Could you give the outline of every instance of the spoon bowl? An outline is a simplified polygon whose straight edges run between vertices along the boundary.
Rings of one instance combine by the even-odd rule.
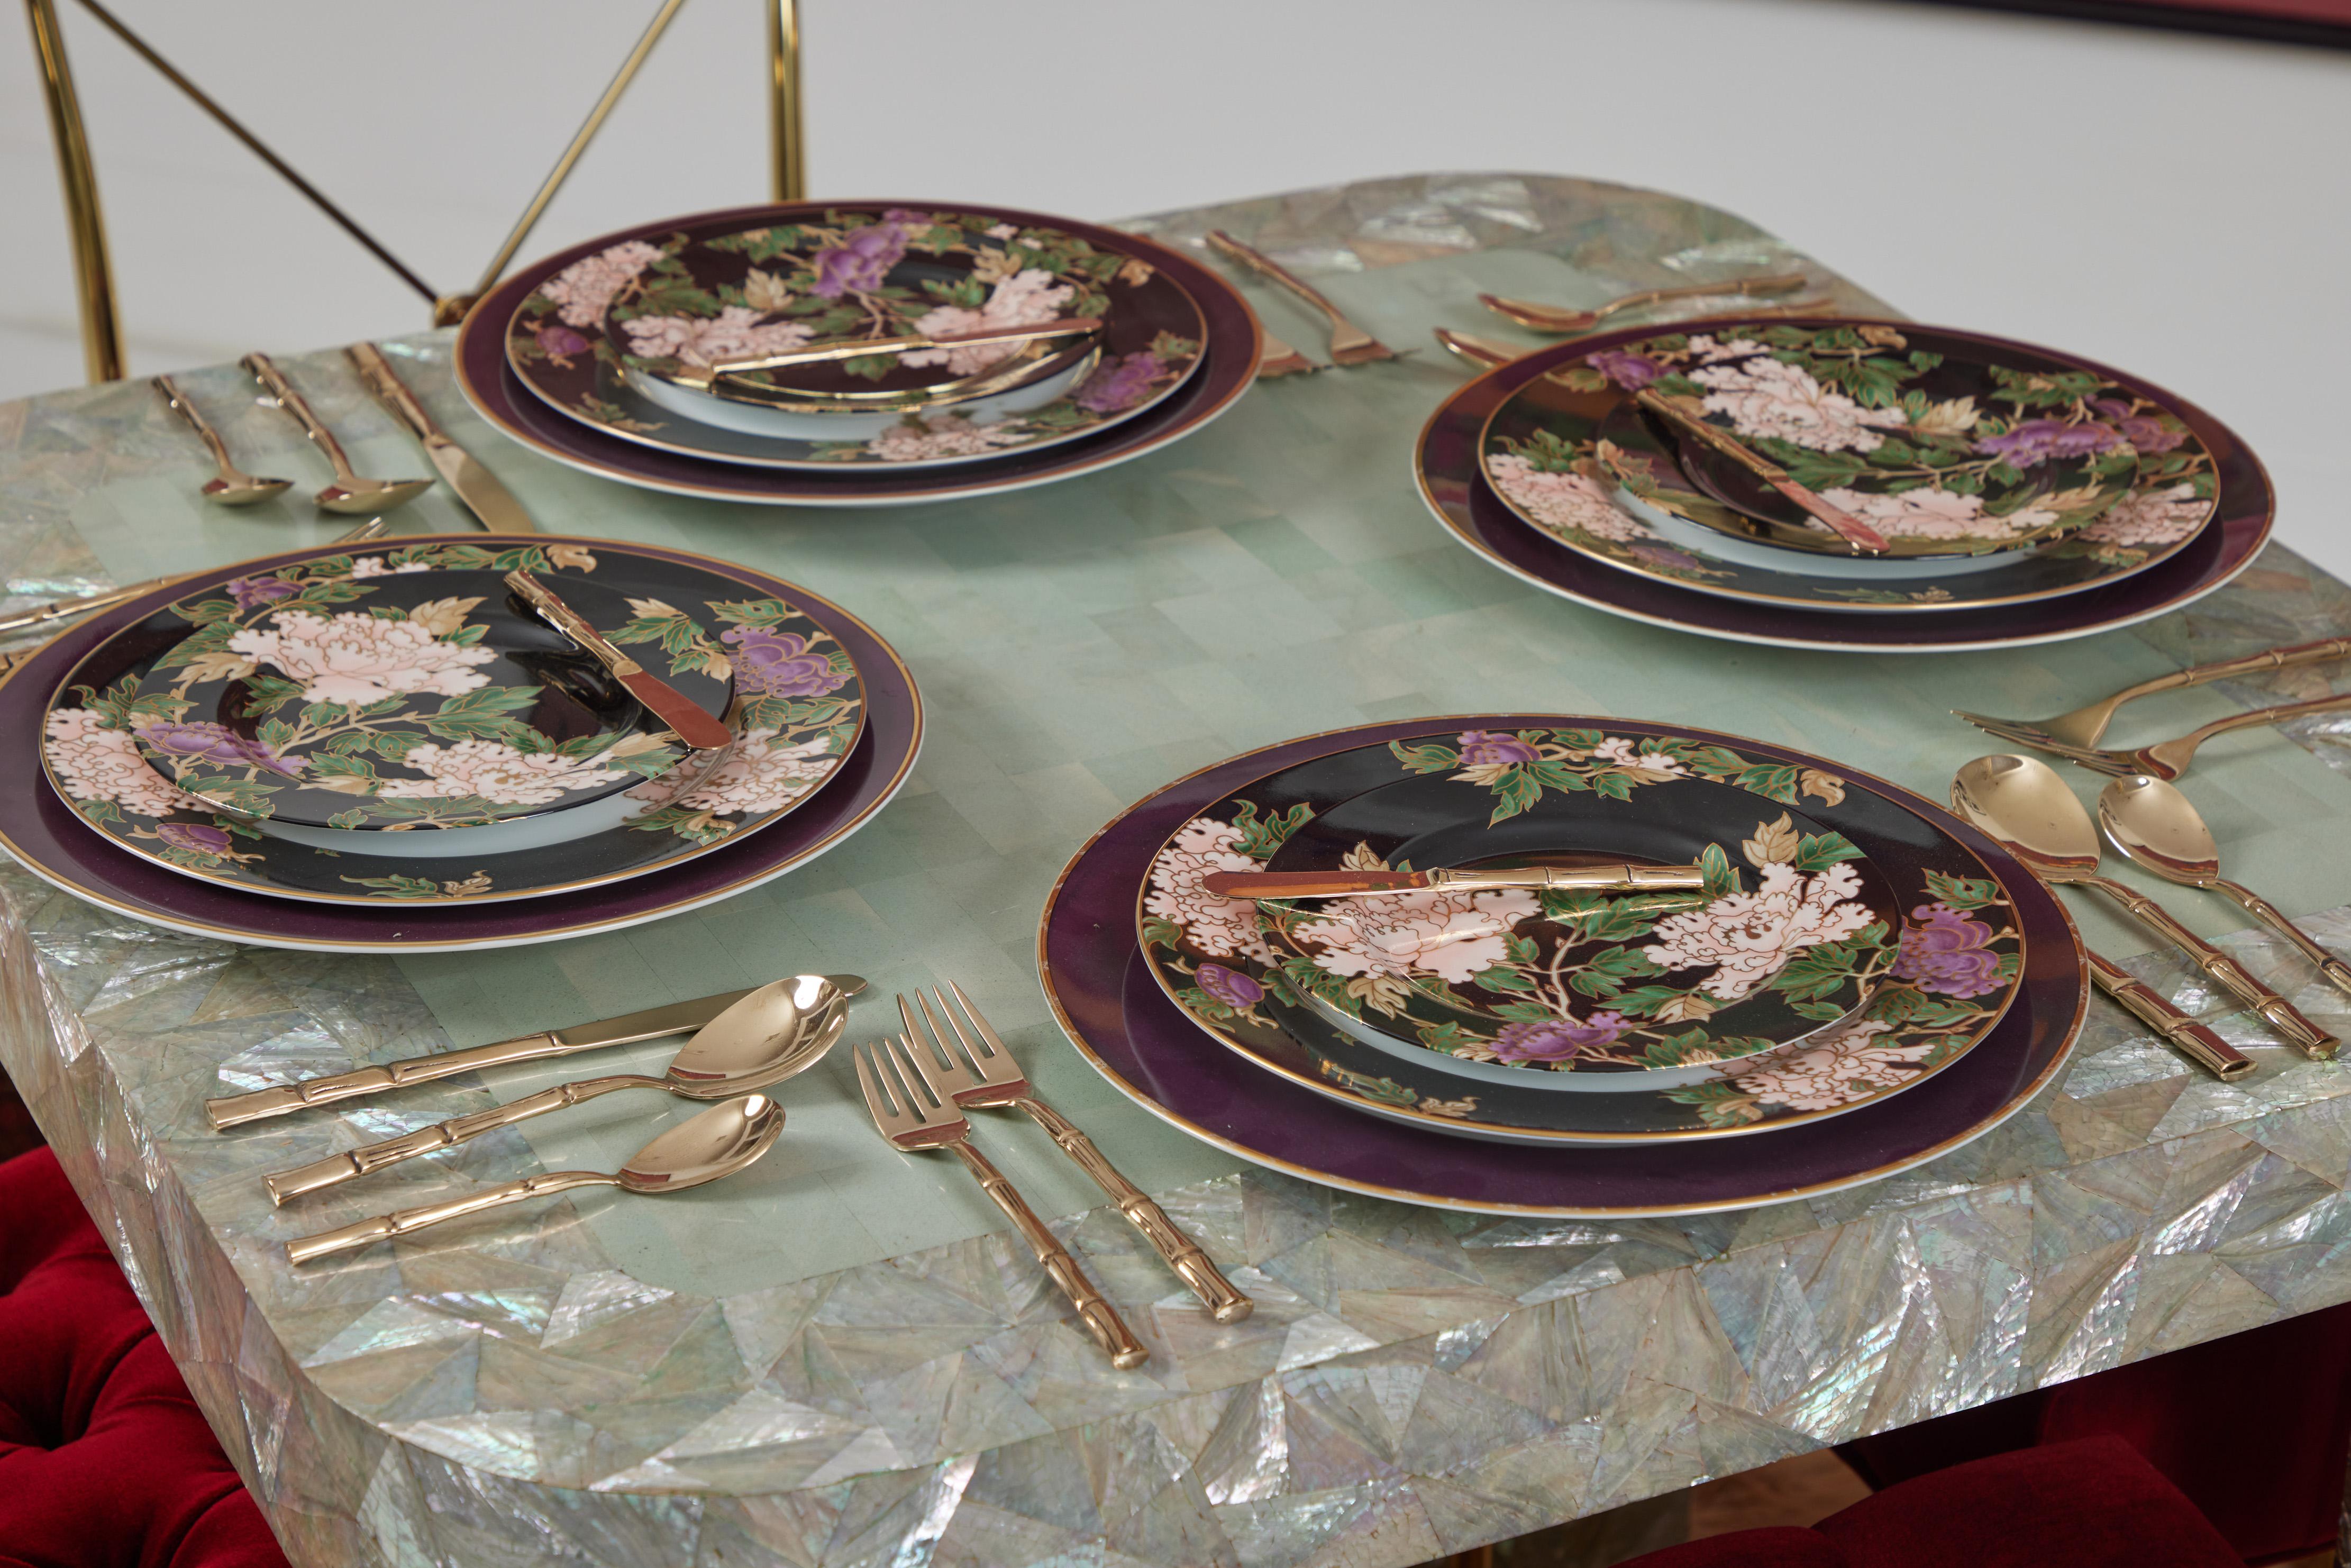
[[[248,506],[272,497],[291,487],[292,480],[252,476],[231,468],[224,468],[220,475],[202,485],[200,492],[208,502],[229,507]]]
[[[2102,854],[2095,825],[2069,786],[2054,769],[2035,759],[2011,755],[1978,758],[1960,768],[1952,783],[1953,806],[1972,824],[2000,841],[2029,868],[2054,882],[2095,875]]]
[[[323,510],[340,514],[388,511],[408,502],[433,486],[433,479],[379,480],[355,476],[329,483],[314,495],[314,503]]]
[[[2175,883],[2213,887],[2220,879],[2218,845],[2194,806],[2174,784],[2150,776],[2139,775],[2110,781],[2100,793],[2096,819],[2107,840],[2126,858]]]

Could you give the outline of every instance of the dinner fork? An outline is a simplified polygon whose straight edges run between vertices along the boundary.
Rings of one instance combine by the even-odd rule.
[[[854,1055],[861,1089],[879,1132],[903,1152],[950,1148],[1019,1231],[1041,1267],[1061,1290],[1094,1339],[1121,1371],[1139,1366],[1149,1357],[1146,1350],[1050,1230],[1038,1218],[1009,1181],[969,1143],[969,1123],[923,1071],[913,1042],[903,1038],[855,1049]]]
[[[1647,289],[1626,294],[1595,308],[1582,310],[1480,292],[1478,298],[1487,308],[1521,326],[1536,330],[1560,334],[1588,332],[1611,315],[1677,299],[1730,297],[1765,297],[1793,292],[1805,287],[1808,279],[1799,273]]]
[[[916,992],[914,1004],[902,993],[897,1003],[919,1065],[928,1069],[932,1084],[960,1108],[1018,1107],[1047,1132],[1056,1144],[1097,1183],[1220,1323],[1238,1322],[1249,1316],[1255,1303],[1228,1281],[1199,1246],[1175,1226],[1161,1207],[1121,1175],[1081,1130],[1039,1099],[1016,1060],[957,984],[947,982],[962,1017],[942,991]]]
[[[2095,747],[2121,705],[2148,695],[2284,668],[2351,658],[2351,637],[2337,637],[2302,644],[2276,647],[2260,653],[2183,669],[2135,685],[2101,700],[2052,718],[2018,722],[1952,709],[1956,716],[1999,737],[2042,747],[2043,741],[2083,747]]]
[[[2036,728],[1961,714],[1972,724],[1999,738],[2022,744],[2109,776],[2125,777],[2143,774],[2171,781],[2182,776],[2200,744],[2220,734],[2351,707],[2351,692],[2304,702],[2260,708],[2218,719],[2175,738],[2134,749],[2100,749],[2056,742]]]
[[[1273,281],[1322,311],[1332,322],[1329,353],[1333,364],[1343,367],[1395,359],[1396,353],[1349,319],[1326,296],[1267,255],[1238,240],[1227,232],[1219,229],[1208,231],[1207,242],[1221,253]]]

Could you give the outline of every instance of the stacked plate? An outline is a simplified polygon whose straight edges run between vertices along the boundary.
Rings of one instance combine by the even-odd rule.
[[[1997,1126],[2053,1076],[2080,1028],[2089,984],[2070,919],[2052,894],[1990,841],[1922,798],[1813,757],[1740,737],[1627,719],[1489,715],[1362,727],[1249,753],[1173,784],[1116,819],[1071,862],[1048,904],[1040,937],[1042,980],[1067,1033],[1111,1082],[1157,1114],[1248,1159],[1353,1190],[1467,1210],[1595,1216],[1707,1212],[1832,1191],[1914,1166]],[[1697,866],[1704,886],[1685,894],[1442,887],[1373,896],[1251,902],[1209,891],[1216,873],[1395,871],[1594,862]]]
[[[1001,208],[938,204],[798,204],[705,214],[611,235],[522,268],[473,308],[458,338],[459,383],[484,418],[551,457],[589,472],[659,490],[780,504],[880,505],[989,494],[1048,482],[1128,460],[1184,436],[1228,407],[1256,374],[1259,330],[1243,299],[1217,276],[1149,240],[1066,219]]]
[[[1538,587],[1614,613],[1723,638],[1807,647],[1925,652],[2052,642],[2146,621],[2218,589],[2252,563],[2271,528],[2274,499],[2262,465],[2225,426],[2184,400],[2122,372],[2023,343],[1899,321],[1761,319],[1708,322],[1703,332],[1635,329],[1542,350],[1481,376],[1451,397],[1425,428],[1416,459],[1425,497],[1460,541]],[[1844,520],[1884,547],[1858,549],[1823,517]]]
[[[906,778],[921,738],[921,701],[897,654],[856,617],[789,582],[681,551],[598,539],[414,538],[371,553],[316,546],[180,580],[62,634],[0,681],[0,728],[23,738],[0,762],[0,789],[25,801],[0,838],[34,873],[81,897],[172,928],[287,947],[438,950],[516,944],[630,925],[726,897],[813,857],[872,818]],[[602,664],[509,594],[507,573],[528,570],[632,660],[726,727],[728,744],[693,751]]]

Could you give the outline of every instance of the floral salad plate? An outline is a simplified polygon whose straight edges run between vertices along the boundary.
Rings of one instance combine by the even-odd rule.
[[[1716,596],[1842,612],[1953,612],[2055,599],[2125,580],[2178,554],[2214,517],[2220,485],[2215,456],[2169,399],[2154,389],[2038,349],[1906,322],[1730,322],[1706,333],[1663,333],[1593,349],[1528,382],[1491,412],[1479,442],[1483,478],[1528,528],[1608,567]],[[1892,555],[1857,558],[1736,461],[1635,403],[1635,393],[1656,394],[1721,430],[1890,539]]]
[[[2027,956],[2007,889],[1979,855],[1949,833],[1814,760],[1635,720],[1563,718],[1503,729],[1480,723],[1329,751],[1234,789],[1178,825],[1153,855],[1135,912],[1142,958],[1165,993],[1207,1032],[1259,1067],[1364,1112],[1461,1135],[1524,1143],[1670,1141],[1741,1135],[1850,1112],[1939,1073],[1992,1030],[2013,998]],[[1667,912],[1607,898],[1554,894],[1499,932],[1490,912],[1445,909],[1379,917],[1372,941],[1326,940],[1320,911],[1219,897],[1201,885],[1207,873],[1385,858],[1383,843],[1428,849],[1431,863],[1510,822],[1525,822],[1525,845],[1597,842],[1602,832],[1708,865],[1710,887],[1696,907]],[[1474,989],[1482,974],[1498,999],[1467,1011],[1452,968]],[[1667,823],[1677,795],[1708,823],[1676,834]],[[1460,894],[1426,894],[1354,902],[1385,904]],[[1459,958],[1447,952],[1448,929],[1468,932]],[[1477,819],[1443,801],[1447,789],[1473,804]],[[1861,867],[1888,894],[1864,894]]]
[[[541,280],[512,311],[506,327],[506,357],[527,388],[569,416],[628,442],[723,462],[780,468],[921,468],[973,463],[1076,440],[1138,416],[1176,392],[1200,365],[1207,329],[1199,305],[1152,259],[1052,226],[961,210],[811,208],[791,219],[747,225],[733,217],[686,223],[663,236],[626,238],[569,263]],[[1080,318],[1106,323],[1096,339],[1066,352],[1008,343],[864,354],[820,365],[739,372],[738,381],[792,399],[782,407],[683,386],[678,373],[798,349],[1048,324]],[[996,387],[1015,382],[991,396],[894,411],[872,408],[946,386]],[[1035,379],[998,375],[1028,356],[1038,366]]]
[[[543,538],[526,543],[418,542],[374,553],[327,552],[190,584],[90,649],[54,687],[42,718],[41,762],[51,787],[86,825],[122,850],[190,878],[304,903],[445,904],[534,898],[649,874],[767,829],[814,797],[855,748],[868,707],[860,672],[821,602],[748,591],[736,576],[602,541]],[[641,662],[726,719],[737,740],[724,751],[691,754],[503,598],[501,579],[517,568],[539,574]]]

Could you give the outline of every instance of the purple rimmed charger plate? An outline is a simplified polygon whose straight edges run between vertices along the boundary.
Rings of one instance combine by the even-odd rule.
[[[1539,1149],[1474,1142],[1373,1118],[1271,1076],[1221,1046],[1164,995],[1141,956],[1132,917],[1136,892],[1158,847],[1186,818],[1255,779],[1329,752],[1456,725],[1506,731],[1553,723],[1553,715],[1418,717],[1307,737],[1228,759],[1166,787],[1115,818],[1071,860],[1050,897],[1039,931],[1040,979],[1065,1034],[1112,1084],[1165,1121],[1248,1160],[1319,1183],[1382,1197],[1464,1211],[1599,1218],[1716,1212],[1819,1195],[1899,1173],[1981,1135],[2022,1107],[2057,1072],[2081,1028],[2090,988],[2072,919],[2053,894],[1987,837],[1910,790],[1838,766],[1846,786],[1871,791],[1918,815],[1978,853],[2010,893],[2029,954],[2022,990],[2001,1023],[1962,1060],[1913,1089],[1834,1119],[1708,1145]],[[1818,759],[1750,738],[1690,728],[1680,732],[1757,756],[1809,766]]]
[[[2215,459],[2220,486],[2214,515],[2196,537],[2167,559],[2118,581],[2052,599],[1981,609],[1860,615],[1715,597],[1616,569],[1579,554],[1525,523],[1484,481],[1479,458],[1488,420],[1522,386],[1569,361],[1658,335],[1667,328],[1654,323],[1553,345],[1488,371],[1455,392],[1430,417],[1416,444],[1413,463],[1424,500],[1458,541],[1512,574],[1568,600],[1626,618],[1722,639],[1820,650],[1924,653],[2034,645],[2125,627],[2178,609],[2225,585],[2251,564],[2269,538],[2274,517],[2274,493],[2262,463],[2232,431],[2196,405],[2118,371],[2083,359],[2074,362],[2102,377],[2145,388],[2189,425]],[[1970,333],[1980,344],[2039,352],[2032,346]]]
[[[169,584],[67,631],[0,678],[0,735],[18,737],[0,749],[0,798],[30,802],[0,825],[0,845],[41,880],[90,902],[171,929],[266,946],[335,951],[449,951],[520,945],[632,925],[720,900],[773,878],[818,855],[871,820],[904,784],[919,749],[924,720],[919,693],[896,652],[854,615],[798,586],[729,562],[653,545],[581,538],[574,541],[592,548],[624,543],[632,552],[706,569],[804,606],[852,654],[869,703],[865,732],[841,766],[810,800],[772,827],[692,861],[567,898],[417,908],[313,904],[246,893],[182,876],[113,846],[78,816],[43,778],[39,743],[47,699],[59,681],[101,642],[186,592],[184,584]],[[313,557],[350,552],[347,546],[323,545],[266,556],[218,570],[261,572]],[[395,542],[542,543],[559,536],[401,536]]]

